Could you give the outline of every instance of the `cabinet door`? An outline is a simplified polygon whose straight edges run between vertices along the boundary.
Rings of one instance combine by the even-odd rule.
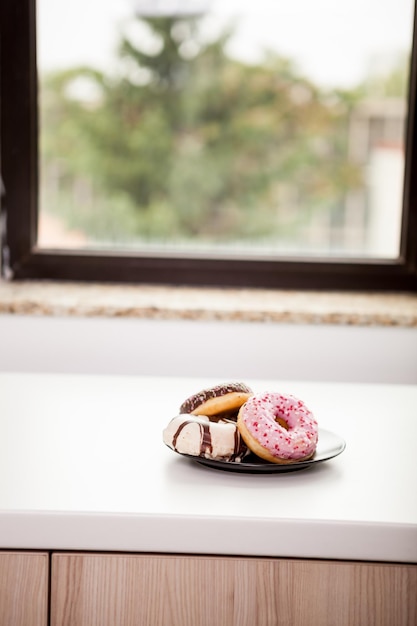
[[[52,585],[51,626],[233,626],[405,626],[417,626],[417,566],[268,559],[156,555],[55,554],[52,563]]]
[[[6,626],[47,626],[48,614],[48,554],[44,553],[10,552],[0,552],[0,624]]]

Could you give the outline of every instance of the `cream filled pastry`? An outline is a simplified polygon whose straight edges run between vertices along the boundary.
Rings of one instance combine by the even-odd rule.
[[[180,414],[171,420],[163,432],[163,440],[165,444],[177,452],[184,454],[216,460],[240,462],[249,452],[237,428],[236,422],[222,418],[215,420],[203,415],[195,415],[189,414]]]

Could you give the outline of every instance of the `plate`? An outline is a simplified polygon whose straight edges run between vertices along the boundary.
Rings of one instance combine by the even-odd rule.
[[[345,441],[338,435],[330,431],[319,428],[319,436],[317,448],[314,456],[310,459],[289,464],[280,464],[270,463],[252,454],[248,455],[244,460],[240,462],[215,460],[178,453],[180,455],[212,469],[243,473],[261,474],[266,473],[287,473],[306,469],[322,462],[327,461],[337,456],[342,453],[346,446]]]

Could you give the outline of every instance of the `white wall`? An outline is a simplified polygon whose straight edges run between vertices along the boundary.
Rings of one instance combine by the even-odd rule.
[[[285,380],[408,383],[417,383],[417,329],[383,327],[282,325],[278,324],[177,321],[157,321],[130,319],[27,317],[12,315],[0,315],[0,371],[55,372],[98,374],[179,375],[225,379],[270,378]]]

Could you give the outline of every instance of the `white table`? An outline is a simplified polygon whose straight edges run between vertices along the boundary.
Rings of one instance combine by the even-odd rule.
[[[340,456],[307,470],[284,474],[246,475],[213,470],[175,454],[162,443],[162,430],[184,399],[201,388],[224,381],[201,379],[14,374],[0,374],[0,549],[18,549],[115,551],[289,557],[417,563],[417,386],[330,384],[246,380],[255,391],[278,390],[300,396],[315,413],[320,426],[336,433],[346,440],[346,449]]]

